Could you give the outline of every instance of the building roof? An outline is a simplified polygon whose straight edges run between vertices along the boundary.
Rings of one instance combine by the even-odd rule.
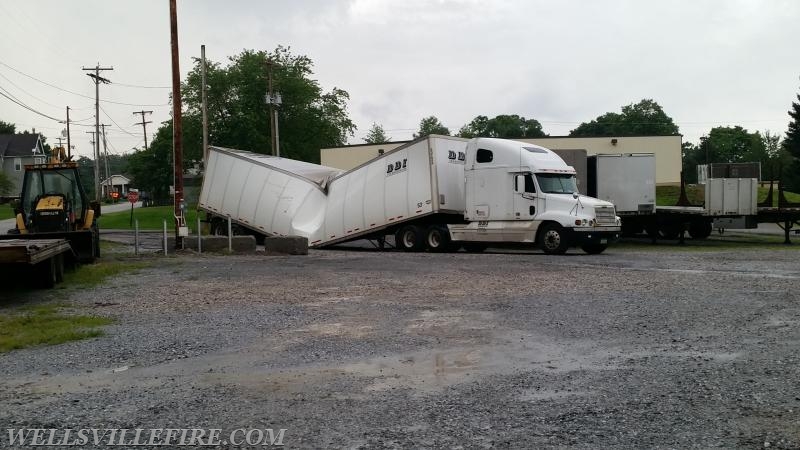
[[[127,177],[123,175],[118,174],[114,174],[107,179],[102,180],[101,183],[103,185],[108,185],[110,181],[111,185],[125,184],[130,184],[131,180]]]
[[[24,157],[33,156],[33,149],[38,147],[40,152],[41,150],[39,146],[39,134],[0,134],[0,156],[7,157]]]

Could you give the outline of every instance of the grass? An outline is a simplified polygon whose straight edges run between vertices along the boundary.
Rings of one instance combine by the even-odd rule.
[[[100,327],[113,323],[113,319],[101,317],[71,314],[59,305],[52,304],[20,308],[13,312],[0,315],[0,353],[23,348],[40,345],[54,345],[103,335],[103,331]]]
[[[134,219],[139,221],[139,230],[161,230],[163,227],[163,221],[166,220],[168,230],[174,230],[174,210],[172,206],[161,206],[157,207],[135,208],[133,213]],[[135,228],[130,224],[130,210],[125,211],[102,214],[99,220],[100,229],[131,229]],[[196,226],[197,211],[192,207],[187,210],[187,224],[191,230]]]
[[[96,263],[79,266],[76,270],[65,273],[64,286],[90,287],[101,284],[105,279],[110,278],[123,273],[128,273],[151,266],[151,263],[142,261],[131,261],[123,259],[115,259],[103,258]]]
[[[671,206],[675,205],[679,198],[680,194],[680,186],[656,186],[656,204],[660,206]],[[701,185],[687,185],[686,190],[689,201],[694,205],[702,205],[704,202],[704,187]],[[769,187],[759,187],[758,192],[758,202],[764,201],[767,197]],[[800,202],[800,194],[789,192],[784,192],[787,201],[792,202]],[[773,192],[773,206],[777,206],[778,198],[777,184]]]
[[[13,209],[11,205],[12,204],[2,204],[4,205],[0,205],[0,220],[4,220],[13,218],[15,217]]]

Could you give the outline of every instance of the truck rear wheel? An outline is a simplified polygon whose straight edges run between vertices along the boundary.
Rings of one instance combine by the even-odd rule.
[[[409,252],[415,252],[420,251],[424,248],[425,242],[423,231],[417,225],[406,225],[397,232],[396,237],[396,245],[403,250]]]
[[[445,252],[451,249],[451,240],[449,232],[445,227],[438,225],[431,225],[426,231],[425,235],[426,237],[425,242],[428,249],[433,252]]]
[[[694,239],[704,239],[708,238],[711,234],[713,230],[712,223],[709,221],[697,221],[690,224],[689,231],[690,236]]]
[[[563,254],[567,251],[568,243],[563,227],[555,223],[549,223],[544,225],[539,236],[540,248],[547,254]]]
[[[588,254],[599,254],[606,250],[607,246],[606,244],[588,244],[581,246],[581,249]]]

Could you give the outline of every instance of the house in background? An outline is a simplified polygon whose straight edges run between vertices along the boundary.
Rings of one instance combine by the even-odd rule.
[[[24,134],[0,134],[0,170],[10,179],[14,186],[12,191],[7,194],[13,196],[19,195],[22,188],[22,184],[24,172],[24,166],[32,164],[45,163],[46,157],[40,135],[35,133],[28,133]]]
[[[130,187],[130,179],[122,175],[112,175],[107,179],[101,181],[101,191],[104,198],[110,197],[110,192],[118,192],[121,197],[126,197]]]

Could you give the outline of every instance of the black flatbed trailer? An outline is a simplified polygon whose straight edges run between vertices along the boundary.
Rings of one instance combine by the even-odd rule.
[[[6,239],[0,241],[0,266],[7,272],[23,275],[35,286],[49,288],[63,280],[65,262],[74,260],[70,243],[65,239]]]

